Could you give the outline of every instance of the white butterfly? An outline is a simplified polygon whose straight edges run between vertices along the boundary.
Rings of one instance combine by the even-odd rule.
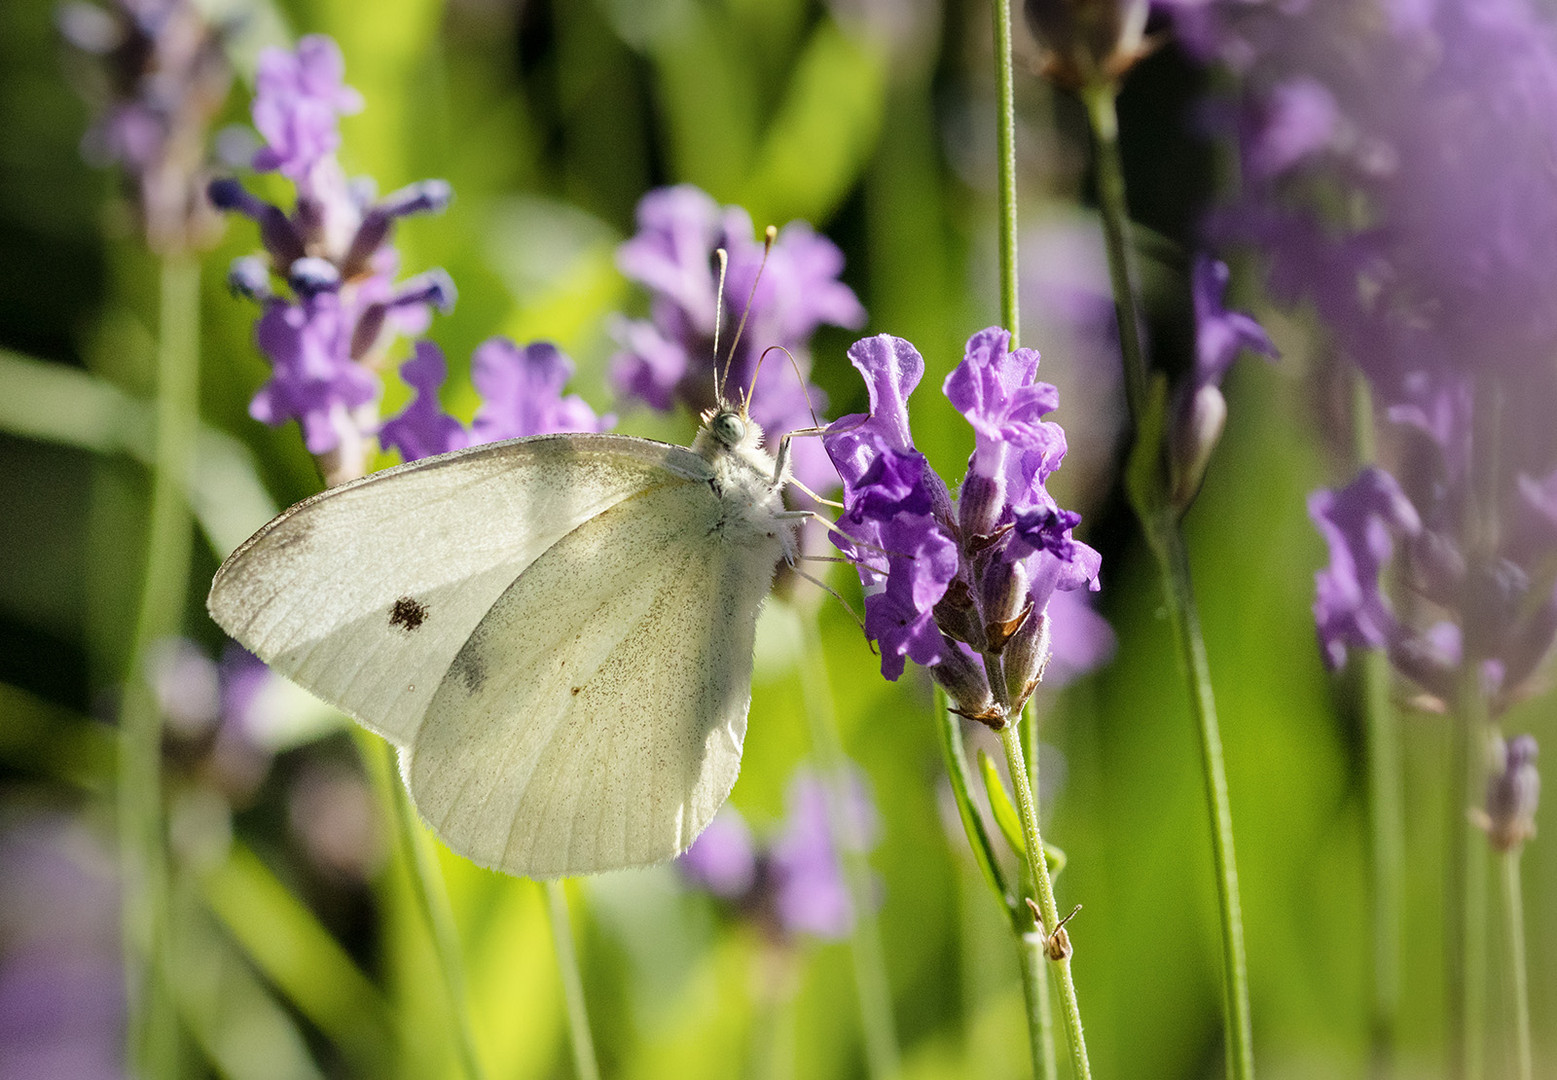
[[[276,669],[400,747],[402,775],[422,816],[453,850],[485,866],[534,878],[651,864],[682,852],[713,817],[736,781],[749,707],[755,623],[780,558],[795,558],[797,512],[785,510],[781,493],[789,480],[788,441],[781,440],[776,458],[761,448],[762,432],[741,407],[723,404],[706,415],[691,448],[610,434],[545,435],[483,445],[388,469],[304,500],[269,523],[228,558],[215,577],[207,606],[218,625]]]

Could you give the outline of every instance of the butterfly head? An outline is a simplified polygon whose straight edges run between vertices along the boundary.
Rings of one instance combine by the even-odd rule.
[[[722,406],[711,414],[706,420],[709,430],[717,441],[726,447],[735,448],[743,442],[751,425],[749,417],[744,416],[744,409],[738,411],[728,406]]]

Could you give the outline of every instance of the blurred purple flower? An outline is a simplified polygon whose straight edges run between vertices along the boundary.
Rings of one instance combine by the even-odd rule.
[[[572,362],[551,342],[538,342],[522,347],[500,336],[478,346],[472,357],[472,381],[483,399],[469,431],[441,410],[437,395],[447,371],[441,351],[432,342],[418,342],[415,358],[402,366],[402,374],[418,393],[402,413],[383,423],[378,436],[385,447],[397,449],[406,461],[497,440],[561,432],[597,432],[607,430],[616,422],[613,415],[598,416],[580,396],[561,393],[574,370]]]
[[[397,335],[416,336],[426,331],[431,309],[450,310],[456,297],[453,282],[439,269],[395,283],[399,257],[390,243],[395,222],[409,215],[442,211],[452,198],[444,181],[423,181],[374,201],[369,183],[348,181],[336,158],[338,116],[361,107],[360,97],[342,82],[343,60],[334,40],[318,35],[302,38],[295,51],[268,49],[262,54],[253,111],[255,125],[268,142],[255,153],[255,168],[278,171],[293,181],[297,199],[290,213],[251,194],[235,179],[216,180],[209,187],[210,200],[219,208],[243,214],[256,221],[267,258],[246,257],[235,262],[228,278],[234,291],[262,303],[264,311],[256,327],[257,344],[273,366],[273,376],[250,405],[253,418],[274,426],[297,420],[309,451],[321,460],[329,484],[339,483],[365,472],[381,389],[377,369]],[[290,297],[272,290],[272,274],[286,282]]]
[[[1240,195],[1212,221],[1218,238],[1251,243],[1267,258],[1272,291],[1287,302],[1312,304],[1341,354],[1361,370],[1393,438],[1383,444],[1398,482],[1386,499],[1377,475],[1358,480],[1380,500],[1408,503],[1418,526],[1407,536],[1401,511],[1346,511],[1343,505],[1363,501],[1362,487],[1317,499],[1315,515],[1331,544],[1332,566],[1321,578],[1316,612],[1328,660],[1338,663],[1348,647],[1385,648],[1401,672],[1442,696],[1442,665],[1477,664],[1495,713],[1517,697],[1557,635],[1557,595],[1547,568],[1557,551],[1557,532],[1541,524],[1536,489],[1557,471],[1557,434],[1549,420],[1557,404],[1557,278],[1549,270],[1557,244],[1557,33],[1548,14],[1527,0],[1353,3],[1349,0],[1311,0],[1302,4],[1252,4],[1234,0],[1169,0],[1181,41],[1203,59],[1221,61],[1244,76],[1231,110],[1243,164]],[[1396,586],[1407,595],[1384,617],[1380,559],[1363,557],[1387,521],[1404,556]],[[1489,491],[1476,462],[1496,462],[1503,478]]]
[[[732,807],[727,804],[676,863],[687,879],[713,895],[728,899],[737,899],[748,893],[756,882],[758,857],[754,839],[743,817]]]
[[[0,826],[0,1076],[45,1080],[115,1080],[126,1075],[123,1057],[125,1014],[118,887],[112,854],[79,823],[59,815],[35,814]]]
[[[1032,693],[1049,653],[1046,608],[1055,591],[1097,587],[1100,556],[1070,535],[1080,517],[1058,507],[1044,486],[1065,455],[1064,432],[1044,418],[1059,402],[1052,385],[1034,382],[1039,354],[1029,349],[1009,350],[1009,333],[994,327],[970,338],[963,362],[945,379],[944,392],[975,428],[975,448],[955,508],[944,483],[912,444],[906,400],[923,375],[924,361],[910,343],[884,334],[858,341],[849,351],[850,360],[867,380],[871,413],[844,417],[830,425],[823,441],[844,482],[845,510],[838,523],[850,540],[835,541],[856,565],[866,589],[866,632],[881,647],[883,676],[896,680],[907,656],[929,667],[962,714],[1000,728],[1007,720],[999,699],[1016,712]],[[998,695],[990,687],[987,660],[1004,672],[1005,686]]]
[[[714,405],[715,361],[713,350],[718,278],[715,250],[722,247],[729,255],[718,364],[723,365],[744,314],[747,321],[727,370],[719,369],[732,401],[751,393],[750,412],[772,442],[791,430],[813,425],[806,395],[819,415],[826,407],[825,395],[809,382],[809,340],[822,324],[855,328],[865,322],[865,312],[852,290],[838,280],[844,261],[838,248],[803,222],[792,222],[781,229],[763,268],[764,244],[754,238],[750,216],[740,207],[722,207],[697,187],[683,185],[650,191],[638,204],[638,233],[620,247],[617,260],[623,273],[650,292],[650,319],[622,321],[615,331],[620,350],[612,362],[612,380],[619,393],[664,411],[681,402],[696,414]],[[823,451],[805,440],[793,446],[796,476],[815,489],[836,484]],[[772,356],[757,370],[758,357],[771,346],[783,346],[795,359],[800,375],[780,353]]]
[[[1173,475],[1173,503],[1186,508],[1198,491],[1207,466],[1226,424],[1227,404],[1219,387],[1239,354],[1247,350],[1274,360],[1279,353],[1264,330],[1252,316],[1225,308],[1224,298],[1230,274],[1227,264],[1199,254],[1192,270],[1192,297],[1195,320],[1196,358],[1190,377],[1177,388],[1168,438],[1170,467]]]
[[[275,48],[265,50],[259,61],[253,110],[254,125],[267,142],[255,155],[254,167],[262,171],[278,171],[301,186],[309,183],[314,167],[332,156],[339,145],[338,118],[362,110],[362,96],[344,83],[344,61],[336,44],[327,37],[313,35],[302,38],[293,52]]]
[[[851,768],[840,811],[839,834],[833,832],[828,788],[818,776],[802,768],[791,780],[786,796],[786,816],[767,844],[757,844],[739,813],[727,806],[676,863],[689,882],[750,912],[784,940],[802,934],[826,940],[842,939],[852,931],[854,916],[841,862],[841,852],[868,852],[878,841],[879,825],[861,773]]]
[[[91,161],[122,166],[149,246],[160,254],[207,248],[219,238],[221,223],[206,200],[208,127],[225,106],[232,78],[220,27],[213,25],[200,5],[189,0],[117,0],[102,7],[76,0],[59,8],[58,21],[63,36],[77,49],[96,58],[97,64],[82,70],[85,94],[101,111],[83,140],[83,153]]]

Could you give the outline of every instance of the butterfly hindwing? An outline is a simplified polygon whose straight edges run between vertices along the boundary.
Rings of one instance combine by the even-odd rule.
[[[733,539],[720,531],[725,507],[707,482],[686,482],[645,490],[580,524],[526,569],[471,632],[431,701],[404,768],[417,807],[452,849],[484,865],[537,878],[653,863],[683,851],[725,799],[736,778],[749,705],[754,626],[781,551],[780,540]]]

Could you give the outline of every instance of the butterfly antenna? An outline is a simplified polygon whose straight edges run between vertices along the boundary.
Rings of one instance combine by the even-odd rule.
[[[715,394],[716,400],[724,401],[723,391],[724,379],[719,364],[719,343],[726,281],[728,266],[728,253],[724,247],[716,248],[715,255],[719,265],[714,326],[713,344]]]
[[[733,363],[734,355],[749,318],[756,291],[777,236],[777,229],[772,224],[766,227],[763,257],[749,292],[743,313],[731,343],[725,364],[725,376],[726,380]],[[741,412],[745,413],[749,401],[748,397],[740,402]],[[723,385],[724,379],[719,381]]]
[[[821,430],[822,426],[815,412],[813,403],[810,398],[806,378],[799,367],[797,359],[787,348],[781,345],[773,345],[764,350],[759,357],[751,382],[749,397],[754,397],[757,378],[762,362],[769,353],[776,350],[783,352],[790,361],[807,403],[808,409],[812,419],[814,430]]]

